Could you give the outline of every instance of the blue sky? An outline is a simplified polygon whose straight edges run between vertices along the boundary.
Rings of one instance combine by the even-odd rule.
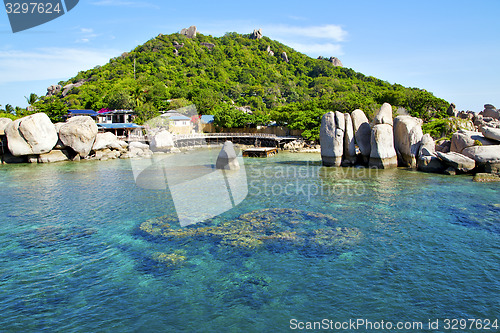
[[[33,92],[39,95],[45,94],[48,86],[75,76],[79,71],[105,64],[111,58],[130,50],[161,33],[170,34],[195,24],[200,32],[207,35],[220,36],[227,32],[250,33],[256,28],[262,28],[264,35],[282,42],[312,57],[323,56],[338,56],[346,67],[394,83],[425,89],[457,105],[457,109],[481,111],[485,102],[500,107],[500,31],[498,17],[500,13],[500,0],[465,1],[461,0],[379,1],[372,0],[290,1],[192,1],[80,0],[79,4],[65,15],[43,25],[13,35],[5,11],[0,12],[0,105],[27,106],[24,96]]]

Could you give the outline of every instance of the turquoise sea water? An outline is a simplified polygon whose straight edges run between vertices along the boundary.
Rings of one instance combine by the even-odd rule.
[[[339,322],[360,319],[397,322],[424,322],[423,329],[412,331],[443,332],[445,319],[500,319],[500,185],[473,183],[470,177],[432,175],[400,169],[384,171],[320,167],[319,155],[283,153],[268,159],[245,159],[249,193],[241,204],[198,228],[232,221],[242,214],[270,208],[289,209],[324,214],[336,219],[338,227],[357,228],[361,235],[356,244],[326,252],[313,247],[260,247],[250,250],[225,244],[211,238],[185,238],[176,240],[153,237],[139,230],[141,223],[153,218],[174,214],[174,208],[169,191],[143,189],[135,184],[130,162],[125,160],[57,164],[0,166],[0,332],[288,332],[292,318],[302,322],[328,320]],[[154,260],[156,253],[179,253],[186,260],[168,266]],[[428,320],[441,321],[438,331],[426,328]],[[315,215],[309,215],[307,226],[315,225]]]

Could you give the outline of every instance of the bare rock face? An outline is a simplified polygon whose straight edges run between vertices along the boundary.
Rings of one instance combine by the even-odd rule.
[[[67,96],[67,95],[73,88],[82,86],[85,82],[86,84],[86,80],[81,80],[73,84],[71,84],[65,85],[62,89],[62,95],[63,97]]]
[[[431,173],[442,173],[447,168],[445,164],[437,157],[435,149],[435,143],[433,138],[429,134],[425,134],[422,138],[419,151],[417,165],[418,170],[421,171]]]
[[[274,56],[274,53],[271,49],[270,45],[268,45],[266,51],[268,54],[268,55],[273,56]]]
[[[240,167],[234,147],[233,143],[230,141],[226,141],[223,146],[218,156],[216,163],[216,168],[224,170],[236,170],[240,169]]]
[[[65,124],[60,127],[59,134],[59,138],[64,145],[71,148],[82,158],[88,157],[94,143],[98,132],[98,128],[95,122],[91,117],[85,116],[77,116],[69,119]]]
[[[342,165],[346,166],[355,165],[357,160],[355,142],[355,138],[353,125],[351,115],[348,113],[344,113],[345,122],[344,145],[344,149],[343,160]]]
[[[375,117],[373,123],[374,125],[381,124],[387,124],[392,126],[393,124],[392,111],[392,106],[388,103],[384,103],[379,111]]]
[[[39,113],[18,119],[8,124],[5,129],[5,133],[7,137],[9,151],[15,156],[37,155],[47,153],[51,151],[58,141],[57,132],[54,126],[47,115],[44,113]]]
[[[492,145],[488,146],[474,146],[463,149],[463,155],[464,155],[473,159],[477,162],[477,166],[482,169],[487,173],[493,173],[500,174],[500,145]]]
[[[472,159],[461,154],[455,152],[451,152],[447,153],[437,152],[437,156],[449,167],[453,168],[457,172],[467,173],[472,170],[476,167],[476,162]]]
[[[51,86],[47,88],[47,92],[46,96],[52,96],[56,95],[60,93],[62,89],[62,86],[60,85],[51,85]]]
[[[324,166],[340,166],[342,161],[344,140],[345,124],[344,114],[337,111],[335,112],[329,112],[323,115],[321,123],[320,134],[321,153],[322,161]]]
[[[391,125],[387,124],[377,124],[372,128],[371,141],[371,149],[369,166],[371,167],[383,169],[397,167],[397,157],[396,152],[394,146],[394,142],[393,129]]]
[[[362,110],[356,109],[351,114],[355,136],[355,139],[358,146],[363,157],[365,164],[367,164],[370,156],[371,150],[371,127],[365,114]]]
[[[251,35],[250,34],[250,39],[261,39],[263,37],[262,30],[263,29],[255,29]]]
[[[195,37],[196,37],[197,31],[197,30],[196,26],[190,26],[189,28],[185,28],[180,31],[181,36],[182,35],[185,35],[186,37],[191,39]]]
[[[500,143],[500,130],[499,128],[495,128],[484,126],[481,129],[481,131],[484,136],[485,137],[492,140],[499,141],[499,145]],[[0,130],[1,132],[1,128],[0,126]]]
[[[450,116],[456,117],[458,114],[457,110],[456,109],[456,105],[453,103],[452,102],[447,110],[447,114]]]
[[[486,138],[479,132],[465,131],[461,130],[453,134],[451,141],[451,152],[463,153],[463,149],[474,146],[479,142],[482,145],[486,146],[487,145],[494,145],[498,143]]]
[[[5,135],[5,129],[7,126],[8,125],[13,122],[11,119],[7,118],[0,118],[0,135]]]
[[[284,53],[283,51],[282,56],[283,61],[287,62],[288,64],[289,60],[288,57],[285,51]]]
[[[215,44],[211,43],[202,42],[202,43],[199,44],[206,47],[210,50],[212,50],[215,46]]]
[[[394,119],[394,137],[395,147],[400,166],[415,168],[417,167],[417,157],[423,135],[422,128],[423,120],[409,116],[399,116]]]
[[[333,64],[333,66],[343,67],[343,65],[341,61],[338,58],[334,57],[330,57],[329,61]]]
[[[485,104],[484,107],[485,108],[482,112],[478,113],[484,117],[490,117],[494,119],[500,119],[500,110],[497,110],[493,105],[489,104]]]

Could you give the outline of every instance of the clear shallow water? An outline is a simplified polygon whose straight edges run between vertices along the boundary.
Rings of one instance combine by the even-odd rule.
[[[147,236],[138,227],[148,219],[173,214],[174,208],[169,191],[147,190],[135,185],[130,161],[89,162],[46,165],[0,166],[0,175],[0,321],[3,332],[289,332],[290,320],[319,321],[325,318],[337,321],[364,318],[374,321],[423,321],[450,318],[500,318],[500,187],[496,184],[476,184],[468,177],[450,177],[399,170],[377,171],[362,169],[325,169],[320,166],[319,156],[306,154],[280,154],[270,159],[245,159],[249,192],[243,203],[213,220],[212,225],[234,220],[242,214],[268,208],[293,209],[324,214],[336,218],[338,226],[359,229],[362,235],[357,245],[330,253],[310,251],[257,249],[251,250],[221,245],[214,240],[185,239],[173,241]],[[162,265],[153,259],[156,253],[172,253],[179,250],[186,259],[179,265]]]

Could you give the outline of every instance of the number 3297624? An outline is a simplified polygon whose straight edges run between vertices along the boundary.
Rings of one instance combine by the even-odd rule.
[[[51,3],[35,2],[16,2],[12,3],[6,3],[5,5],[7,14],[51,14],[55,13],[59,14],[62,10],[58,2],[55,6]]]

